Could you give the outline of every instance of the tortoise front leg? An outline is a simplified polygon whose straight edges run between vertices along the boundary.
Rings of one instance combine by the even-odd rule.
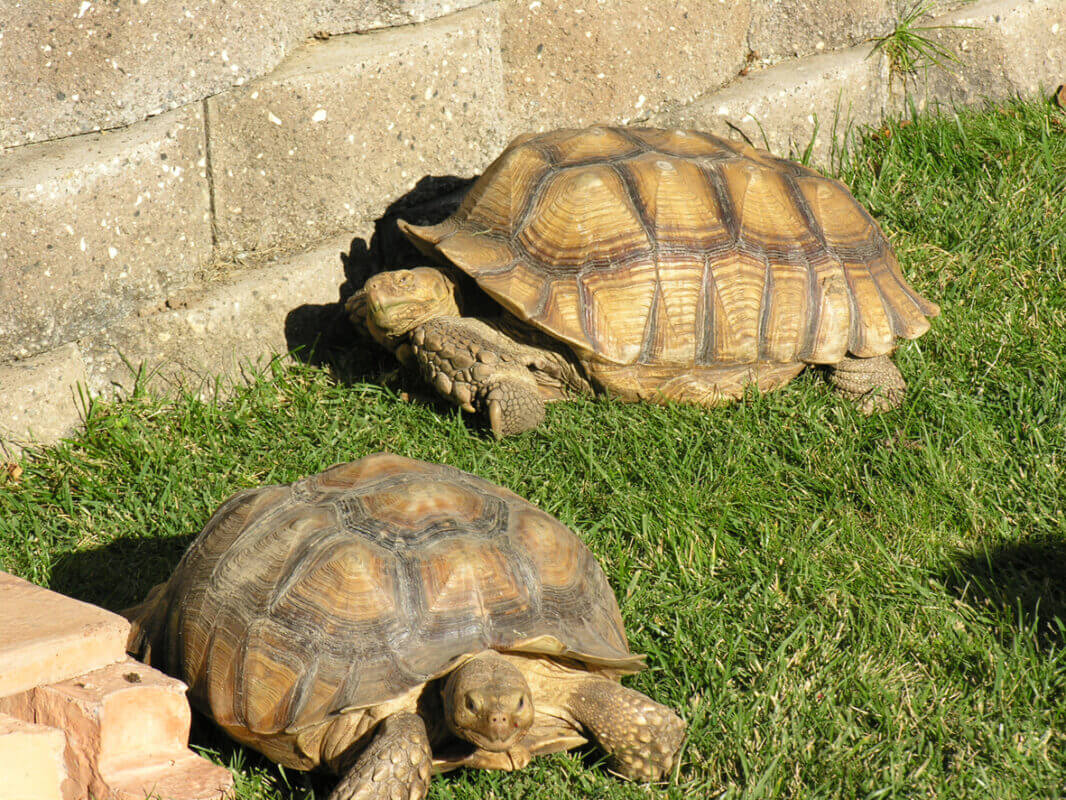
[[[577,367],[559,352],[518,341],[501,329],[500,324],[474,318],[438,317],[428,321],[411,332],[410,340],[413,359],[418,363],[423,378],[441,394],[466,411],[485,413],[496,438],[535,429],[545,419],[545,401],[561,399],[590,388]]]
[[[427,793],[431,774],[432,754],[425,724],[419,715],[403,712],[389,716],[380,722],[373,739],[342,778],[327,800],[422,800]]]
[[[568,711],[588,730],[611,759],[611,767],[625,778],[641,781],[658,780],[671,769],[685,733],[686,723],[669,708],[654,701],[642,694],[604,677],[589,677],[572,691],[567,702]]]

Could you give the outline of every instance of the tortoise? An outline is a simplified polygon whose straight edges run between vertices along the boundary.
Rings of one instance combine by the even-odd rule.
[[[190,701],[230,735],[285,766],[303,770],[321,768],[342,774],[331,800],[403,798],[418,800],[426,794],[431,772],[466,767],[509,770],[523,767],[534,756],[569,749],[593,740],[609,755],[612,768],[630,780],[657,780],[671,770],[686,726],[672,710],[618,681],[644,667],[644,657],[630,652],[616,600],[598,563],[580,539],[562,523],[511,492],[457,469],[380,452],[289,484],[242,491],[220,505],[166,582],[154,588],[142,604],[123,613],[131,619],[130,653],[188,683]]]
[[[907,285],[885,234],[844,185],[800,164],[699,131],[595,127],[518,136],[472,186],[457,211],[439,224],[422,226],[399,220],[399,228],[436,265],[374,274],[346,303],[352,322],[420,372],[444,396],[467,411],[485,411],[497,437],[537,427],[544,417],[544,403],[598,390],[626,400],[675,401],[710,406],[741,397],[749,384],[765,392],[786,384],[807,365],[826,365],[829,383],[868,413],[900,404],[906,384],[889,357],[898,339],[919,337],[940,309]],[[497,312],[480,319],[463,315],[460,283],[466,275],[497,304]]]

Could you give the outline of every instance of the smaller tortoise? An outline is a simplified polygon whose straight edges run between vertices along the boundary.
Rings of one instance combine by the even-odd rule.
[[[417,226],[401,221],[398,226],[427,257],[443,265],[375,274],[347,303],[353,321],[465,411],[485,411],[497,437],[537,427],[546,403],[597,389],[625,400],[676,401],[710,406],[741,397],[749,384],[765,392],[784,385],[808,365],[826,365],[829,380],[842,395],[859,401],[865,412],[899,405],[906,383],[889,358],[899,338],[916,339],[939,309],[910,288],[902,276],[891,247],[873,219],[841,184],[795,162],[697,131],[597,127],[518,137],[472,186],[458,211],[439,225]],[[463,315],[457,282],[463,273],[500,306],[496,314],[480,319]]]
[[[459,470],[378,453],[288,485],[239,492],[217,510],[166,582],[154,588],[143,604],[125,613],[133,621],[129,651],[188,683],[190,701],[230,735],[285,766],[301,769],[323,767],[343,775],[330,800],[421,800],[432,772],[465,767],[510,770],[523,767],[533,756],[566,750],[595,739],[620,775],[636,780],[658,780],[671,768],[684,735],[685,723],[668,708],[618,683],[618,678],[643,669],[643,659],[629,650],[616,600],[597,561],[573,532],[514,493]]]

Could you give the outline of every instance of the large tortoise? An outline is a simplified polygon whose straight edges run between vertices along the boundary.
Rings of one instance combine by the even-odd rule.
[[[643,657],[630,653],[615,597],[594,557],[569,528],[509,491],[454,468],[378,453],[287,485],[238,492],[217,510],[169,578],[126,614],[133,620],[129,651],[188,683],[191,702],[233,737],[286,766],[301,769],[323,767],[343,774],[332,800],[420,800],[427,790],[430,772],[464,766],[510,770],[524,766],[532,756],[564,750],[595,740],[609,755],[614,769],[630,779],[656,780],[670,769],[684,734],[684,722],[669,709],[617,681],[643,667]]]
[[[445,268],[422,267],[376,274],[347,303],[352,320],[408,364],[415,364],[440,393],[468,411],[485,410],[497,436],[533,428],[543,419],[544,403],[598,388],[626,400],[676,401],[709,405],[740,397],[750,383],[765,392],[787,383],[807,365],[828,365],[828,380],[845,396],[859,400],[866,412],[899,404],[906,384],[889,357],[899,339],[923,334],[939,308],[909,287],[879,226],[840,182],[768,153],[697,131],[595,127],[517,137],[472,187],[457,212],[440,224],[420,227],[400,221],[399,226],[420,250]],[[462,316],[458,268],[503,308],[500,316],[479,319]]]

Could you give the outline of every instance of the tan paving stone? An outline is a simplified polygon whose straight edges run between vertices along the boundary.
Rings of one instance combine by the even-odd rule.
[[[65,800],[61,790],[65,772],[63,756],[64,750],[64,734],[58,729],[25,721],[0,713],[0,800]]]
[[[125,647],[130,625],[125,619],[106,610],[45,589],[4,572],[0,572],[0,697],[18,693],[39,685],[57,682],[126,659]]]

